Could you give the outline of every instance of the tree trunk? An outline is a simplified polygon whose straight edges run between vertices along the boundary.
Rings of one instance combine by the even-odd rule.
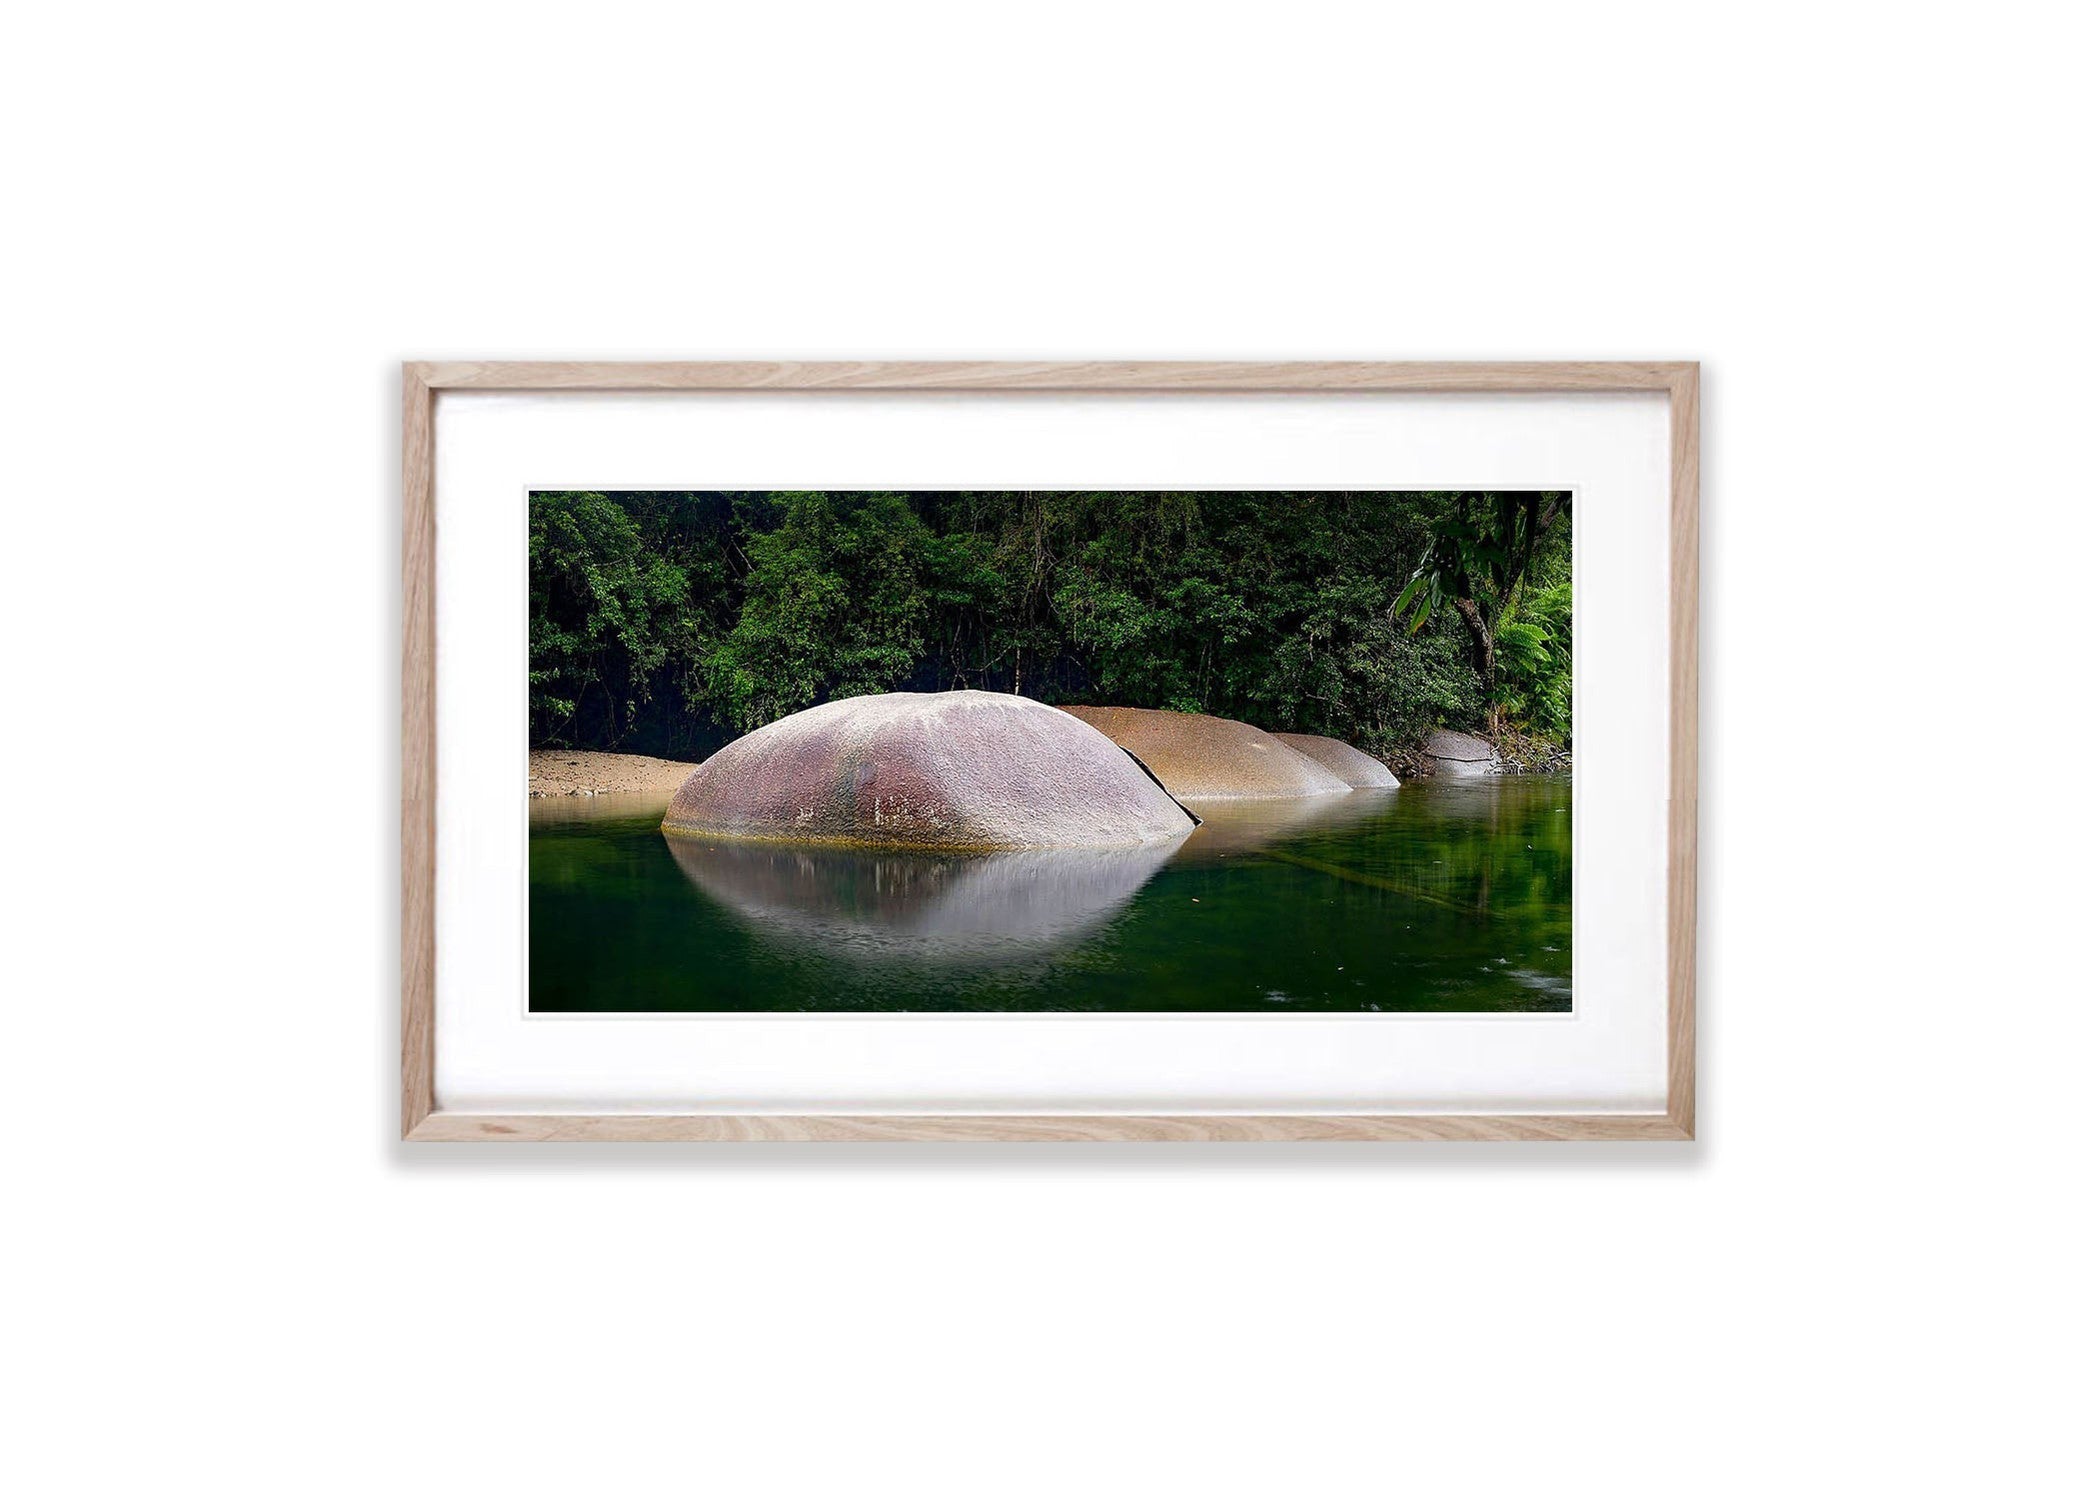
[[[1493,638],[1475,599],[1467,597],[1453,599],[1453,605],[1466,626],[1470,639],[1474,666],[1490,696],[1494,687],[1495,655]]]

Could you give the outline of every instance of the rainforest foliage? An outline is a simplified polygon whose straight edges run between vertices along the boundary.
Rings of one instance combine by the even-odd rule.
[[[535,492],[530,499],[530,707],[532,744],[698,758],[741,733],[818,702],[875,691],[971,688],[1022,693],[1049,703],[1106,703],[1216,713],[1270,729],[1332,734],[1379,754],[1401,753],[1430,727],[1510,727],[1560,742],[1571,741],[1571,500],[1567,494],[1452,492],[933,492]]]

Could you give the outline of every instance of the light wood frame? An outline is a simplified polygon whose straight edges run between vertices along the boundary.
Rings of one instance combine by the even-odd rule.
[[[414,362],[403,365],[403,622],[401,1131],[412,1141],[1157,1141],[1688,1140],[1694,1138],[1698,661],[1699,368],[1696,363],[1051,362],[1045,363]],[[436,739],[434,425],[436,396],[444,390],[562,392],[753,391],[952,391],[1006,393],[1666,393],[1670,436],[1669,796],[1667,870],[1667,1095],[1663,1113],[1626,1115],[1299,1114],[1097,1115],[481,1115],[439,1111],[435,1105],[435,839]]]

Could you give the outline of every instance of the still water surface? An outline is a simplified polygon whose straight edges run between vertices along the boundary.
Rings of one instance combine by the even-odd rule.
[[[537,1012],[863,1011],[1565,1011],[1571,1008],[1572,785],[1565,776],[1441,781],[1288,802],[1190,802],[1205,822],[1181,841],[1134,850],[1029,852],[963,858],[729,844],[662,836],[657,825],[667,798],[550,798],[533,802],[530,852],[530,1007]]]

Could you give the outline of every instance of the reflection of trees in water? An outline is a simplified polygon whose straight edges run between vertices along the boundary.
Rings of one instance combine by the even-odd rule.
[[[1315,804],[1195,804],[1208,822],[1184,843],[1177,863],[1208,857],[1250,856],[1287,864],[1477,919],[1490,919],[1566,906],[1571,899],[1572,863],[1571,785],[1562,779],[1498,777],[1412,784],[1397,791],[1364,792]],[[1395,813],[1379,829],[1356,829],[1366,818]]]
[[[1390,856],[1408,879],[1426,893],[1485,917],[1505,915],[1519,908],[1531,910],[1567,906],[1572,892],[1572,784],[1560,779],[1499,777],[1423,786],[1424,795],[1404,828],[1405,840]]]
[[[535,1010],[874,1011],[1016,1010],[1164,1011],[1565,1010],[1572,974],[1572,786],[1566,779],[1527,778],[1452,786],[1416,782],[1396,791],[1227,808],[1172,846],[1120,851],[1011,853],[973,858],[664,838],[653,818],[535,824],[532,835],[531,980]]]
[[[1174,842],[1113,849],[1044,850],[960,856],[719,842],[673,837],[665,840],[678,866],[700,891],[778,945],[849,958],[995,962],[1036,957],[1070,946],[1111,920],[1174,853]]]

